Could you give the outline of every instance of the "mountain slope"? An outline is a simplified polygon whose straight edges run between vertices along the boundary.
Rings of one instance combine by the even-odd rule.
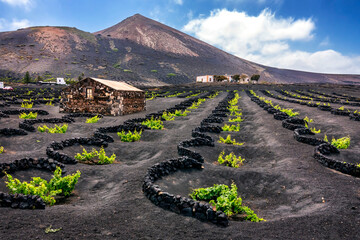
[[[232,74],[245,73],[249,75],[260,72],[262,81],[283,83],[306,82],[360,83],[359,75],[335,75],[311,73],[273,68],[260,65],[234,56],[175,29],[137,14],[109,28],[93,33],[84,32],[75,28],[63,27],[33,27],[10,32],[0,32],[0,78],[21,78],[26,71],[30,72],[33,77],[40,76],[45,79],[50,79],[54,77],[76,78],[83,73],[87,76],[92,76],[125,81],[137,85],[154,85],[175,84],[193,82],[197,75],[212,74]]]

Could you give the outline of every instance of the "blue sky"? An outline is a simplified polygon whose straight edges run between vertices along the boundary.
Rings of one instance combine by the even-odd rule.
[[[271,66],[317,72],[340,73],[355,73],[360,74],[360,44],[358,44],[360,37],[360,1],[356,0],[229,0],[122,0],[115,1],[105,0],[98,1],[93,0],[0,0],[0,31],[7,31],[29,26],[71,26],[85,31],[94,32],[111,26],[134,14],[139,13],[145,16],[159,21],[189,34],[235,55],[255,62]]]

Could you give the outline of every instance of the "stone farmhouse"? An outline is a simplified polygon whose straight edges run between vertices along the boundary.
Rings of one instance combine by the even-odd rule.
[[[129,114],[144,111],[146,106],[145,92],[124,82],[121,82],[88,77],[73,85],[67,87],[62,90],[60,104],[60,112],[67,113],[93,113],[111,116],[116,116]]]

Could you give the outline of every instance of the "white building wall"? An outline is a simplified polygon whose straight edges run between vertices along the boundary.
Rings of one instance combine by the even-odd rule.
[[[197,76],[196,78],[196,82],[205,82],[203,83],[210,82],[214,82],[214,75],[205,75],[203,76]]]
[[[64,79],[65,78],[57,78],[57,84],[63,85],[67,84],[66,83]]]

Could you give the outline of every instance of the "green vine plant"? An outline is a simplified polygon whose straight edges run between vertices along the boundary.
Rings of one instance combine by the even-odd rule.
[[[117,132],[117,134],[120,138],[122,142],[130,142],[139,141],[141,137],[142,133],[142,131],[138,132],[135,130],[134,132],[128,131],[127,134],[124,130],[121,132]]]
[[[22,182],[18,179],[14,178],[10,175],[5,173],[7,179],[6,184],[7,187],[10,191],[10,193],[16,193],[28,195],[38,195],[43,199],[46,204],[51,205],[55,205],[56,201],[54,197],[60,194],[66,197],[70,195],[74,189],[81,174],[79,170],[76,173],[62,177],[62,171],[60,167],[57,167],[52,178],[49,182],[39,177],[33,177],[29,183],[25,182]]]
[[[242,143],[237,143],[235,139],[231,139],[231,135],[229,135],[225,138],[221,137],[220,135],[219,140],[218,142],[221,143],[227,144],[236,145],[240,146],[244,144],[244,142]]]
[[[231,106],[227,108],[230,112],[232,114],[234,114],[242,110],[238,109],[238,106]]]
[[[21,108],[25,108],[29,109],[33,107],[33,103],[23,102],[22,101]]]
[[[166,120],[164,121],[174,121],[175,119],[175,115],[174,117],[171,113],[163,112],[162,117],[164,119]]]
[[[230,116],[238,116],[236,117],[241,116],[243,115],[242,112],[231,112]]]
[[[141,124],[145,126],[146,126],[151,129],[160,130],[164,128],[163,122],[159,119],[155,119],[152,117],[151,119],[147,119],[147,120],[142,122]]]
[[[207,97],[210,99],[212,99],[216,97],[219,93],[219,91],[216,91],[215,93]]]
[[[240,124],[234,125],[229,125],[225,124],[222,128],[223,131],[236,131],[236,132],[240,131]]]
[[[146,98],[147,101],[155,99],[159,94],[158,93],[154,94],[156,93],[152,93],[151,96],[152,97]]]
[[[206,101],[207,100],[203,98],[199,98],[201,99],[198,99],[198,101],[194,102],[193,103],[190,107],[187,108],[189,109],[197,109],[202,103]]]
[[[230,117],[229,122],[242,122],[245,120],[240,117],[242,116],[239,116],[235,118],[231,118]]]
[[[187,116],[188,112],[189,113],[191,112],[186,110],[183,111],[179,110],[175,110],[175,112],[170,115],[175,116]]]
[[[97,123],[100,119],[101,118],[97,115],[91,118],[88,118],[86,119],[86,123]]]
[[[41,132],[45,132],[53,134],[54,133],[66,133],[66,132],[68,128],[68,124],[65,124],[61,126],[59,126],[55,124],[55,127],[54,128],[50,128],[45,125],[41,126],[38,127],[38,131]]]
[[[278,105],[272,107],[274,107],[274,108],[280,111],[285,113],[290,117],[298,116],[299,114],[299,112],[294,112],[293,109],[290,109],[282,108]]]
[[[285,113],[290,117],[298,116],[299,114],[299,112],[294,112],[293,109],[290,109],[282,108],[278,105],[274,105],[271,100],[267,100],[266,98],[258,96],[253,90],[250,90],[250,92],[251,94],[267,104],[268,104],[281,112],[283,112]]]
[[[339,149],[347,149],[350,145],[350,136],[346,136],[348,137],[343,137],[338,139],[332,138],[331,145],[332,145]],[[325,139],[325,138],[323,139],[328,142],[327,137],[325,134],[326,140]]]
[[[225,156],[224,157],[225,153],[223,150],[218,157],[218,162],[219,164],[224,165],[230,167],[237,168],[241,166],[245,160],[245,159],[240,156],[238,158],[233,152]]]
[[[184,93],[185,93],[185,91],[183,92],[176,93],[169,95],[165,96],[165,98],[169,98],[176,97]]]
[[[190,95],[185,98],[190,98],[198,96],[200,93],[196,93],[191,95]]]
[[[21,113],[19,116],[20,119],[36,119],[38,115],[37,113],[29,112],[28,114],[24,113]]]
[[[56,229],[54,228],[53,230],[52,225],[51,225],[45,229],[45,232],[46,234],[51,233],[55,233],[61,230],[63,229],[61,227]]]
[[[317,134],[321,132],[321,129],[316,130],[316,129],[315,127],[311,128],[310,129],[308,124],[313,122],[313,119],[309,119],[307,116],[303,119],[305,122],[305,127],[309,129],[312,133]]]
[[[83,148],[83,152],[81,153],[77,153],[74,158],[79,161],[84,163],[91,164],[102,165],[106,164],[110,164],[114,163],[116,159],[116,155],[114,154],[113,153],[110,157],[106,156],[106,153],[103,147],[101,147],[99,152],[93,148],[91,152],[87,152],[85,148]]]
[[[263,218],[259,218],[249,207],[242,205],[242,198],[238,196],[236,184],[232,183],[231,186],[231,190],[227,185],[221,184],[216,184],[212,187],[194,189],[190,195],[191,198],[195,200],[202,200],[207,201],[213,206],[214,206],[217,211],[223,211],[226,215],[230,217],[237,214],[245,214],[244,220],[255,222],[259,222],[264,220]]]

